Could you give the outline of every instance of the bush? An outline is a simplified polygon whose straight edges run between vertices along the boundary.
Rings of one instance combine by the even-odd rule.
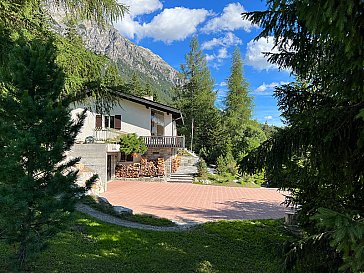
[[[232,175],[235,176],[239,173],[238,172],[237,164],[231,153],[232,152],[228,152],[224,158],[221,154],[217,159],[217,166],[216,170],[218,174],[227,174],[227,173]]]
[[[200,159],[198,163],[198,176],[202,178],[202,179],[206,179],[208,174],[208,171],[206,162],[202,159]]]
[[[136,153],[144,154],[147,150],[148,149],[143,140],[134,133],[133,134],[129,134],[121,136],[119,141],[120,147],[120,152],[122,152],[128,155],[133,154],[138,154]]]

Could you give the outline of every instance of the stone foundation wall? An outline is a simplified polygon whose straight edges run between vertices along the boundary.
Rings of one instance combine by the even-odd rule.
[[[148,148],[148,150],[143,156],[149,159],[153,160],[159,158],[164,158],[165,162],[165,166],[166,176],[170,176],[171,171],[171,167],[172,159],[173,158],[176,156],[177,152],[177,150],[173,148]]]

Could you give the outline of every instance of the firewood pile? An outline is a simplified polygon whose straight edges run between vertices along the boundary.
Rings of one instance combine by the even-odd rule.
[[[172,159],[172,173],[175,173],[180,166],[181,162],[181,158],[178,156],[176,156],[176,157]]]
[[[159,158],[156,160],[147,160],[146,158],[142,158],[141,162],[139,163],[127,164],[129,165],[121,164],[117,165],[115,171],[115,177],[120,178],[128,178],[151,177],[164,176],[165,174],[165,163],[163,158]]]

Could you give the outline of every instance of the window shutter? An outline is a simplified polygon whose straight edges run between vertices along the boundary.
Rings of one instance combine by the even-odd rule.
[[[121,128],[121,115],[115,115],[115,124],[114,122],[115,126],[115,129],[120,130]]]
[[[95,128],[98,129],[102,128],[102,116],[100,115],[96,115],[96,117]]]

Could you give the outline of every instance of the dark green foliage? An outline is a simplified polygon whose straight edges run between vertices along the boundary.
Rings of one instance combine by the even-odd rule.
[[[155,101],[169,105],[173,105],[174,93],[175,85],[165,78],[166,76],[161,73],[164,73],[155,69],[148,63],[143,62],[139,62],[134,66],[140,66],[145,67],[145,69],[149,71],[153,71],[153,75],[148,74],[144,74],[140,72],[135,70],[135,68],[127,63],[121,62],[123,61],[118,61],[116,65],[120,74],[129,84],[133,84],[133,77],[137,78],[142,88],[142,93],[148,95],[153,95],[154,101]],[[138,94],[134,94],[131,90],[130,92],[133,94],[138,96]]]
[[[29,254],[36,255],[44,246],[46,241],[67,223],[68,216],[78,198],[89,188],[96,177],[92,177],[85,188],[79,188],[75,183],[77,172],[74,166],[78,159],[67,161],[65,154],[73,144],[85,117],[83,113],[76,121],[71,122],[68,107],[71,102],[85,97],[87,91],[98,92],[99,97],[107,98],[105,92],[111,81],[115,80],[115,71],[105,58],[95,56],[83,48],[79,39],[71,35],[65,38],[58,37],[49,31],[48,19],[43,10],[43,2],[38,0],[20,1],[9,1],[5,0],[0,2],[0,151],[2,156],[0,164],[0,233],[8,241],[14,244],[18,260],[17,267],[21,266]],[[79,1],[66,0],[55,2],[67,5],[70,14],[94,20],[101,25],[122,15],[124,8],[114,0],[96,1]]]
[[[317,214],[313,217],[319,227],[323,228],[324,232],[330,234],[331,240],[330,245],[342,253],[344,262],[340,269],[344,272],[351,269],[353,273],[361,273],[364,268],[364,223],[358,214],[354,212],[350,214],[341,214],[331,210],[321,208]]]
[[[215,108],[214,104],[216,97],[213,87],[214,83],[206,63],[205,57],[199,47],[198,39],[195,36],[190,43],[190,51],[186,56],[186,64],[182,66],[182,73],[184,77],[184,85],[177,90],[176,107],[180,109],[184,116],[184,125],[180,126],[180,133],[186,136],[186,144],[191,149],[199,153],[202,148],[208,160],[214,155],[215,159],[221,152],[219,152],[221,139],[221,117],[219,111]]]
[[[245,80],[243,74],[243,65],[239,49],[236,48],[233,55],[231,69],[231,74],[228,79],[228,89],[229,89],[225,103],[225,109],[222,120],[225,132],[224,133],[227,139],[226,144],[231,147],[226,146],[225,149],[230,150],[234,158],[239,161],[251,151],[260,145],[265,139],[264,135],[257,122],[251,119],[252,109],[252,99],[248,93],[248,84]]]
[[[198,167],[197,165],[198,171],[198,176],[202,178],[202,179],[206,179],[208,174],[208,171],[206,162],[202,159],[200,159],[198,163]]]
[[[241,160],[253,150],[260,146],[267,138],[264,132],[256,121],[252,120],[248,120],[246,123],[240,126],[240,129],[235,132],[234,136],[232,136],[231,141],[233,143],[232,152],[237,161]]]
[[[120,147],[120,151],[126,154],[126,155],[135,154],[144,154],[147,150],[148,149],[143,140],[134,133],[133,134],[129,134],[121,136],[119,141]]]
[[[15,244],[17,251],[18,264],[22,265],[28,255],[36,253],[43,248],[45,241],[63,227],[78,198],[91,186],[96,177],[92,177],[87,183],[86,188],[80,188],[75,183],[77,172],[73,167],[80,159],[67,160],[64,153],[70,150],[81,127],[85,118],[84,114],[80,115],[76,121],[71,121],[68,106],[70,101],[63,97],[64,75],[62,71],[55,63],[55,48],[51,40],[44,42],[39,40],[27,41],[20,39],[9,53],[11,57],[9,65],[9,73],[3,74],[0,95],[0,151],[1,155],[0,164],[0,228],[7,241]]]
[[[228,92],[227,97],[225,103],[224,124],[228,134],[233,139],[237,132],[244,127],[247,122],[251,120],[252,104],[252,98],[248,94],[248,84],[245,80],[243,76],[243,65],[239,49],[237,47],[233,54],[232,64],[231,69],[231,74],[228,79]]]
[[[299,216],[302,224],[311,235],[316,234],[320,231],[314,224],[311,217],[322,207],[333,210],[340,214],[346,215],[356,211],[357,221],[362,221],[364,214],[364,148],[363,144],[364,134],[364,81],[363,58],[364,50],[363,22],[364,2],[359,0],[339,1],[335,0],[319,1],[289,1],[269,0],[268,11],[249,13],[243,16],[262,26],[263,30],[258,38],[273,35],[275,39],[275,45],[281,52],[269,56],[272,62],[291,69],[299,81],[275,89],[279,106],[287,123],[286,127],[277,131],[273,136],[243,161],[242,168],[250,171],[265,168],[268,178],[277,186],[290,190],[293,194],[292,202],[301,205]],[[338,255],[333,257],[327,249],[326,264],[338,264],[343,263]],[[340,251],[340,242],[334,245]],[[325,272],[325,262],[320,270]],[[351,264],[351,271],[358,270]],[[340,237],[341,244],[347,239]],[[322,257],[325,257],[325,247],[323,250]],[[329,220],[327,225],[334,225]],[[350,227],[355,224],[349,222]],[[331,231],[336,227],[331,226]]]
[[[237,163],[236,162],[231,152],[232,151],[228,151],[225,156],[221,155],[217,158],[217,165],[216,169],[217,173],[222,175],[225,174],[230,174],[234,176],[236,176],[238,173]]]
[[[271,138],[278,129],[278,127],[273,125],[269,125],[266,121],[265,123],[260,125],[261,127],[261,128],[266,136],[266,140],[267,139]]]

